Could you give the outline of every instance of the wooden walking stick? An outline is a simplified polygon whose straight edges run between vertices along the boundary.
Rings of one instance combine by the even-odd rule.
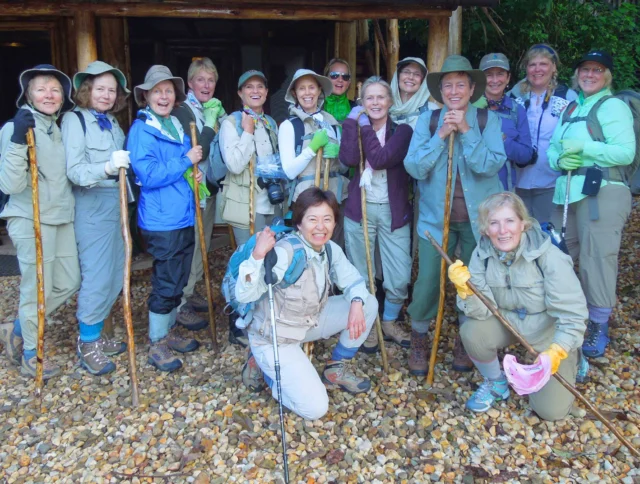
[[[447,268],[445,261],[441,261],[440,276],[440,282],[439,303],[434,334],[428,372],[426,380],[427,385],[433,385],[435,367],[440,335],[443,320],[445,303],[446,274]],[[453,152],[455,136],[455,131],[449,135],[448,150],[447,173],[445,194],[443,234],[442,241],[444,247],[448,247],[449,232],[451,203],[452,179],[453,163]]]
[[[366,190],[364,186],[360,186],[361,199],[362,221],[363,234],[369,285],[369,290],[372,295],[375,295],[376,289],[373,274],[373,266],[371,256],[371,249],[368,234],[367,206],[366,197]],[[382,363],[384,372],[388,374],[388,363],[386,349],[384,342],[384,335],[383,335],[379,313],[376,313],[376,318],[375,325],[381,352]],[[362,177],[364,170],[364,156],[363,143],[361,133],[361,129],[357,119],[357,125],[360,156],[360,161],[359,166],[360,176]],[[366,115],[366,111],[362,111],[358,117]]]
[[[38,330],[37,335],[35,392],[37,397],[42,398],[44,354],[45,305],[44,284],[44,269],[40,215],[38,175],[38,166],[36,154],[35,140],[33,128],[29,128],[27,132],[28,155],[31,180],[33,217],[36,257],[37,310],[37,316]]]
[[[249,162],[250,187],[249,200],[249,230],[250,236],[254,235],[255,231],[255,188],[256,184],[255,177],[255,155],[252,155]]]
[[[563,386],[576,398],[586,406],[588,410],[614,434],[629,450],[635,457],[640,458],[640,453],[609,420],[564,378],[558,372],[552,375]],[[486,297],[471,281],[467,281],[467,285],[491,312],[519,342],[524,346],[527,351],[537,358],[539,354],[518,332],[500,312],[493,302]],[[428,231],[425,231],[425,235],[442,258],[446,266],[451,265],[453,263],[446,253]]]
[[[123,278],[123,290],[122,294],[123,314],[128,341],[127,344],[132,401],[132,407],[139,407],[139,397],[135,353],[134,333],[133,326],[131,306],[131,299],[130,282],[132,262],[132,241],[129,224],[129,221],[126,172],[126,168],[119,168],[119,186],[121,222],[121,230],[124,243],[125,253],[125,262]],[[109,318],[113,318],[110,312]]]
[[[198,230],[199,242],[201,250],[205,283],[207,292],[207,296],[209,320],[209,331],[212,344],[212,350],[217,353],[218,349],[216,334],[214,307],[209,268],[208,257],[204,233],[204,228],[200,203],[199,183],[197,181],[197,176],[199,172],[198,164],[193,164],[194,185],[196,220]],[[190,122],[190,126],[192,146],[197,146],[197,131],[195,122]]]

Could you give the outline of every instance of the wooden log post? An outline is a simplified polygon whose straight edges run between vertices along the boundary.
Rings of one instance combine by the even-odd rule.
[[[460,55],[462,50],[462,7],[459,7],[453,12],[449,21],[449,32],[448,51],[448,55]]]
[[[433,17],[429,19],[428,43],[427,60],[427,67],[429,72],[436,72],[440,71],[445,59],[448,54],[449,26],[449,18],[443,17]]]
[[[91,11],[85,10],[78,10],[74,13],[76,33],[76,41],[78,65],[78,70],[82,71],[92,62],[98,59],[96,35],[95,15]]]
[[[132,88],[130,81],[130,62],[128,53],[129,49],[128,40],[128,27],[126,18],[99,18],[100,60],[103,61],[121,70],[125,75],[127,79],[129,89]],[[114,114],[121,126],[125,127],[131,125],[131,105],[133,96],[129,96],[128,101],[129,109],[124,109]]]
[[[399,36],[398,19],[389,19],[387,22],[387,42],[388,64],[388,69],[387,73],[388,81],[390,82],[396,70],[397,64],[399,60],[399,51],[400,45]]]
[[[351,22],[339,22],[336,24],[340,34],[337,36],[338,44],[338,57],[342,58],[348,62],[351,68],[352,74],[355,76],[357,64],[356,52],[357,36],[357,24],[356,20]],[[347,95],[349,99],[355,99],[356,91],[356,83],[352,81],[349,89]]]

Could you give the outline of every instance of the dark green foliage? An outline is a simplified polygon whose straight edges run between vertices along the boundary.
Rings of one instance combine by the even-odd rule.
[[[568,83],[573,72],[574,63],[585,53],[592,48],[604,49],[611,53],[615,60],[614,85],[616,89],[630,88],[640,90],[638,75],[640,68],[640,31],[637,27],[640,16],[640,5],[624,3],[616,9],[601,0],[502,0],[497,8],[486,11],[479,7],[465,9],[463,15],[463,54],[469,58],[474,66],[478,65],[482,55],[491,52],[502,52],[509,58],[518,79],[524,77],[524,71],[520,67],[520,62],[527,49],[535,43],[545,42],[557,48],[561,59],[560,78]],[[422,55],[426,52],[427,35],[426,22],[412,20],[401,23],[401,42],[406,39],[410,43],[417,43],[423,48]],[[500,35],[489,19],[489,14],[504,34]]]

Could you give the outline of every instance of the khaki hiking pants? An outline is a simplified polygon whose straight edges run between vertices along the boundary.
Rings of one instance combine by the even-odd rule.
[[[80,270],[73,222],[60,225],[41,224],[44,271],[44,289],[46,316],[50,315],[80,288]],[[25,350],[35,350],[37,345],[37,294],[35,237],[32,220],[20,217],[10,217],[7,221],[7,228],[12,241],[17,251],[21,275],[20,288],[19,316]]]
[[[503,325],[496,317],[492,316],[485,320],[467,319],[465,323],[460,326],[461,339],[468,354],[472,359],[480,361],[491,361],[497,358],[497,350],[517,343],[516,339]],[[553,376],[546,385],[539,391],[529,395],[529,401],[532,408],[542,419],[553,421],[565,418],[570,411],[575,397],[556,380]],[[558,371],[571,385],[575,385],[578,360],[578,352],[575,350],[570,352],[568,357],[562,361]],[[531,343],[538,352],[546,350],[552,341],[544,341]]]

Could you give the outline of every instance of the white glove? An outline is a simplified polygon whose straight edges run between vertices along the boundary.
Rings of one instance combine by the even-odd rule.
[[[111,156],[109,161],[105,163],[104,169],[108,176],[113,176],[117,175],[120,168],[128,169],[130,164],[129,153],[131,152],[122,150],[118,150],[111,153]]]
[[[373,171],[372,167],[367,163],[366,167],[361,176],[359,187],[364,187],[366,191],[371,191],[372,187],[372,183]]]

